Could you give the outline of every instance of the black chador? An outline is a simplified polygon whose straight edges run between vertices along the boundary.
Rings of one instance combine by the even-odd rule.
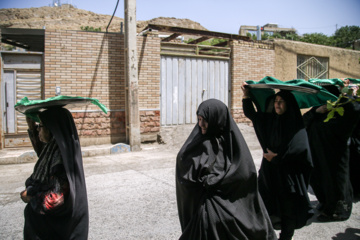
[[[196,125],[178,154],[176,165],[176,189],[178,210],[182,233],[180,239],[188,240],[192,239],[197,240],[205,239],[209,240],[218,239],[236,240],[241,239],[277,239],[258,191],[256,170],[249,149],[238,127],[231,116],[226,105],[218,100],[212,99],[203,102],[198,108],[197,115],[205,119],[208,124],[208,130],[204,135],[198,124]]]
[[[322,214],[317,218],[321,221],[345,220],[349,218],[351,214],[353,195],[349,171],[349,141],[352,134],[359,121],[359,106],[352,103],[348,103],[344,105],[344,115],[340,116],[336,114],[334,118],[330,119],[328,122],[324,122],[328,113],[318,113],[316,106],[304,114],[304,121],[306,125],[314,164],[314,171],[311,177],[311,185],[317,198],[320,203],[318,207]]]

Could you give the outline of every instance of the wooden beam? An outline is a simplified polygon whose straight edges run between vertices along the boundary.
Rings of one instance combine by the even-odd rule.
[[[199,38],[194,40],[190,42],[187,43],[189,44],[196,44],[204,41],[210,39],[210,37],[201,37]]]
[[[229,43],[229,41],[223,41],[225,42],[221,42],[214,45],[211,46],[214,46],[223,47],[228,45]]]
[[[176,37],[181,36],[181,34],[175,33],[170,36],[166,38],[162,39],[162,42],[168,42],[172,40],[178,38]]]
[[[182,35],[184,34],[198,36],[206,36],[210,38],[222,38],[235,40],[239,40],[250,41],[250,38],[245,36],[235,35],[237,34],[231,34],[201,30],[191,29],[185,28],[168,26],[162,25],[148,24],[148,25],[144,30],[150,29],[157,30],[162,32],[177,33]]]
[[[24,44],[17,43],[12,41],[8,41],[7,39],[2,39],[2,42],[13,46],[22,48],[27,49],[29,49],[29,46]]]

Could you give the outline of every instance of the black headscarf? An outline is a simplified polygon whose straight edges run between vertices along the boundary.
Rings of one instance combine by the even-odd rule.
[[[295,98],[291,92],[287,91],[280,91],[268,100],[268,109],[271,113],[271,117],[267,119],[264,123],[257,127],[261,128],[265,128],[261,134],[267,134],[263,138],[266,143],[267,148],[268,148],[274,152],[279,153],[286,151],[287,146],[283,142],[289,142],[293,137],[299,130],[304,128],[304,126],[301,113]],[[276,114],[274,106],[274,101],[276,96],[280,96],[286,103],[286,111],[281,115]],[[263,150],[266,151],[266,149]]]
[[[89,222],[88,206],[85,179],[82,160],[81,149],[76,127],[71,113],[67,109],[55,107],[47,110],[38,115],[44,125],[49,129],[53,136],[60,151],[67,178],[69,183],[69,196],[65,201],[61,212],[51,215],[45,215],[34,213],[28,205],[25,210],[25,228],[24,230],[31,239],[38,239],[38,231],[45,231],[53,236],[52,239],[87,239]]]
[[[203,135],[200,128],[197,124],[178,153],[176,167],[176,188],[179,217],[182,230],[182,239],[277,239],[264,206],[257,189],[257,173],[250,152],[242,135],[224,103],[215,99],[210,99],[200,104],[196,115],[203,117],[208,123],[208,132]]]

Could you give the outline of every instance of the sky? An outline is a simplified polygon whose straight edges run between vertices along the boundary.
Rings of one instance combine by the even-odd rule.
[[[333,35],[337,29],[346,26],[360,26],[360,0],[302,0],[298,1],[280,0],[185,0],[178,1],[171,0],[136,0],[136,20],[148,20],[159,17],[164,17],[185,18],[197,22],[210,31],[234,34],[238,34],[241,25],[262,26],[268,23],[278,24],[279,27],[286,28],[295,28],[298,34],[302,35],[306,33],[322,33],[328,36]],[[91,11],[95,13],[102,14],[112,15],[116,6],[117,0],[55,0],[61,2],[61,4],[68,3],[73,5],[79,9]],[[0,0],[0,8],[26,8],[48,6],[52,5],[54,0]],[[116,11],[115,16],[124,18],[124,0],[120,0]]]

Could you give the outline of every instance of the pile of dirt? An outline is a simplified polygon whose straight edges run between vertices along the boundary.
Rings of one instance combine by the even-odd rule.
[[[69,4],[64,4],[58,7],[23,8],[18,8],[0,9],[0,28],[10,28],[51,29],[74,30],[81,30],[81,27],[92,27],[95,29],[101,28],[101,31],[106,31],[106,27],[107,27],[111,18],[111,15],[96,14],[96,13],[76,8]],[[164,17],[160,17],[149,20],[143,21],[137,21],[137,31],[140,32],[149,24],[154,24],[181,27],[202,30],[207,30],[198,23],[187,19],[180,19]],[[125,19],[114,16],[114,17],[108,29],[109,32],[121,32],[121,23]]]

